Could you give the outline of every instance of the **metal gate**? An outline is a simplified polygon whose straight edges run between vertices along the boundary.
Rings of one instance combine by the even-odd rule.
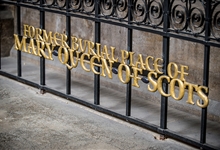
[[[165,78],[173,75],[169,75],[168,68],[169,64],[175,68],[175,64],[170,64],[170,38],[184,40],[203,45],[204,56],[203,65],[203,87],[209,87],[210,47],[220,47],[218,31],[220,28],[220,2],[216,0],[149,0],[67,0],[64,1],[60,0],[1,0],[1,4],[13,5],[16,9],[17,32],[18,40],[22,40],[21,18],[22,20],[21,9],[28,8],[39,11],[39,29],[45,29],[45,12],[59,14],[66,18],[66,23],[65,34],[67,38],[64,42],[69,46],[75,43],[71,43],[71,17],[89,20],[94,23],[95,48],[93,53],[97,53],[98,47],[96,43],[101,43],[101,25],[104,23],[125,28],[127,33],[127,52],[123,51],[124,56],[130,58],[133,51],[133,31],[138,31],[155,34],[162,37],[162,57],[163,61],[161,69],[162,73],[157,75],[153,73],[152,82],[161,76],[165,77],[162,79],[161,90],[165,94],[161,94],[160,126],[156,125],[131,117],[131,102],[132,80],[125,82],[126,86],[126,114],[123,115],[105,108],[100,105],[100,79],[101,65],[94,66],[94,94],[94,102],[93,104],[81,99],[71,96],[71,70],[66,68],[66,92],[64,93],[46,86],[45,58],[40,56],[40,84],[34,82],[26,79],[22,78],[22,50],[17,50],[17,75],[13,75],[0,69],[0,74],[40,89],[42,92],[46,91],[92,108],[96,110],[119,118],[156,132],[165,137],[170,137],[199,148],[204,149],[216,149],[215,147],[206,143],[207,106],[203,108],[205,101],[201,102],[201,118],[200,141],[183,136],[167,128],[168,99],[167,95],[171,79]],[[143,72],[135,70],[131,71],[131,74],[135,72],[143,77],[137,79],[149,85],[149,70],[145,69]],[[112,72],[115,74],[120,74],[119,67],[122,63],[116,62],[112,62]],[[120,68],[126,72],[126,63],[131,70],[131,59],[125,59],[124,66]],[[178,80],[178,82],[171,83],[180,88],[182,82]],[[53,55],[58,55],[58,47],[54,47]],[[71,65],[68,54],[67,60],[67,64]],[[108,66],[111,65],[110,58],[107,62]],[[201,90],[207,95],[205,88]],[[96,64],[100,63],[97,57]],[[73,53],[75,58],[78,53]],[[27,43],[31,41],[30,36]],[[153,90],[152,85],[149,89]],[[65,53],[64,49],[61,53]],[[182,73],[184,73],[184,66]]]

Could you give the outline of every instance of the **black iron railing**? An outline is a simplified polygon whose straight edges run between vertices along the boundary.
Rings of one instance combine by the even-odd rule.
[[[60,0],[1,0],[1,3],[16,6],[17,30],[17,34],[21,36],[21,17],[21,8],[31,8],[40,11],[40,28],[45,30],[45,12],[60,14],[66,17],[66,29],[65,33],[69,39],[71,35],[71,17],[86,19],[93,21],[95,26],[95,43],[100,43],[101,33],[101,24],[104,23],[127,28],[127,51],[132,52],[133,31],[135,30],[152,33],[163,37],[163,45],[162,49],[163,61],[163,74],[167,76],[167,67],[169,63],[170,47],[170,38],[175,38],[197,43],[204,45],[204,57],[203,80],[203,85],[209,87],[209,73],[210,47],[220,47],[220,2],[216,0],[131,0],[68,0],[64,1]],[[41,89],[42,91],[46,91],[90,107],[102,112],[106,113],[154,131],[162,135],[176,139],[202,149],[214,149],[216,148],[206,143],[207,108],[202,108],[200,141],[182,136],[168,129],[167,128],[168,97],[161,96],[161,103],[160,126],[159,126],[130,117],[131,113],[131,94],[132,88],[131,81],[127,83],[126,94],[126,114],[122,115],[99,106],[100,102],[100,75],[94,74],[94,105],[83,100],[71,96],[71,71],[66,68],[66,93],[59,92],[46,86],[45,69],[45,58],[41,57],[40,60],[40,84],[20,78],[22,77],[22,66],[21,51],[17,51],[17,76],[15,76],[0,70],[0,74],[17,80]],[[162,86],[164,92],[168,93],[168,85],[165,81]],[[101,68],[97,67],[95,69],[99,72]],[[70,39],[66,42],[71,45]],[[148,82],[144,78],[143,81]],[[131,63],[128,60],[127,64]],[[113,71],[117,73],[117,70]]]

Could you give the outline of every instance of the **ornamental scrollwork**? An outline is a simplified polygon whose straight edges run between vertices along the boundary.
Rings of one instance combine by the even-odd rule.
[[[189,14],[190,18],[189,25],[189,27],[193,34],[200,34],[204,31],[205,27],[205,22],[204,11],[203,11],[200,9],[196,7],[194,7],[190,10]]]
[[[128,12],[128,4],[127,0],[117,0],[116,3],[116,16],[121,19],[123,19],[127,18]]]
[[[133,4],[133,12],[132,10],[133,19],[135,22],[142,23],[146,21],[147,17],[147,12],[146,14],[147,10],[147,5],[146,1],[142,0],[135,0]]]
[[[67,0],[69,1],[65,0],[43,0],[45,6],[53,8],[66,9],[66,5],[68,8],[68,10],[73,11],[83,12],[86,13],[90,13],[94,12],[95,8],[95,0]],[[68,2],[68,6],[67,4]]]
[[[201,37],[205,37],[207,22],[210,30],[210,39],[220,41],[220,0],[169,0],[168,12],[165,12],[164,7],[166,1],[162,0],[98,0],[36,0],[22,0],[18,2],[28,3],[32,4],[37,5],[43,4],[43,7],[53,8],[57,8],[63,11],[67,10],[68,12],[75,13],[80,13],[90,15],[90,13],[93,18],[95,15],[95,8],[100,9],[96,13],[98,12],[98,16],[107,19],[111,19],[115,21],[122,21],[131,23],[131,25],[142,25],[148,27],[159,27],[162,31],[164,22],[165,14],[168,14],[169,28],[170,32],[182,33],[188,35],[192,35]],[[207,9],[209,3],[210,5],[210,11],[206,13]]]
[[[101,14],[107,18],[113,17],[119,19],[123,19],[127,18],[128,12],[128,1],[126,0],[103,0],[100,2],[100,6]]]
[[[212,13],[212,17],[211,30],[213,36],[219,41],[220,41],[220,2],[216,0],[215,1],[215,3],[213,3]]]
[[[197,35],[203,33],[203,32],[205,28],[205,7],[204,2],[193,0],[185,0],[177,1],[173,0],[171,3],[171,12],[170,19],[171,27],[176,31],[182,31],[184,30],[191,33],[192,34]]]
[[[76,10],[80,10],[82,5],[80,0],[70,0],[70,4],[69,5],[71,9]]]
[[[187,24],[187,12],[186,7],[182,4],[173,4],[173,2],[171,6],[170,21],[171,27],[175,30],[179,30],[181,31],[185,29]]]
[[[112,16],[113,15],[115,10],[114,5],[114,4],[113,0],[104,0],[102,1],[101,1],[100,5],[101,13],[105,16]]]
[[[150,24],[148,25],[154,26],[158,26],[162,24],[163,18],[163,2],[160,0],[147,0],[149,1],[143,0],[135,0],[133,4],[133,14],[132,12],[133,17],[133,21],[137,23]]]
[[[82,12],[86,13],[90,13],[94,12],[95,8],[95,0],[68,0],[70,1],[69,6],[70,10]]]
[[[49,7],[53,7],[64,8],[66,5],[66,0],[44,0],[44,4]]]
[[[153,0],[149,2],[149,7],[148,5],[149,10],[148,14],[149,19],[148,19],[151,25],[156,26],[158,26],[162,24],[163,18],[163,6],[162,1],[157,0]]]
[[[89,13],[90,13],[94,12],[95,8],[95,0],[83,0],[83,8],[84,12]]]

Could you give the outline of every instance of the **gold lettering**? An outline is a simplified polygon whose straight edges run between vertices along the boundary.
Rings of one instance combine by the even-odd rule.
[[[208,87],[203,86],[199,86],[198,89],[197,93],[200,98],[202,99],[202,103],[200,103],[200,100],[197,100],[197,105],[202,108],[204,108],[208,106],[209,102],[209,100],[206,94],[208,94]]]
[[[95,51],[94,50],[95,45],[94,42],[88,41],[88,53],[91,55],[96,55]]]
[[[188,98],[186,102],[190,104],[194,105],[193,98],[193,94],[194,88],[197,92],[198,86],[198,85],[193,84],[186,82],[184,82],[185,88],[188,86]]]
[[[37,54],[36,49],[34,43],[34,41],[31,37],[30,42],[28,46],[28,53],[31,53],[37,56],[39,55]],[[32,49],[32,53],[31,51]]]
[[[25,52],[27,52],[26,45],[26,41],[27,37],[25,36],[22,37],[22,39],[21,43],[18,37],[18,35],[14,34],[15,44],[15,49],[17,50],[21,50]]]
[[[160,70],[158,69],[163,67],[163,65],[158,65],[159,62],[163,63],[163,59],[161,58],[157,58],[154,62],[154,66],[155,70],[158,74],[162,74],[164,73],[160,71]]]
[[[90,61],[90,67],[93,72],[94,73],[99,75],[100,73],[101,72],[97,72],[94,66],[102,67],[100,66],[102,65],[95,63],[95,59],[99,60],[98,61],[99,64],[100,62],[100,57],[99,57],[95,55],[95,56],[92,57]]]
[[[144,66],[143,59],[141,54],[138,55],[138,60],[136,61],[136,65],[135,65],[137,68],[146,69]],[[140,68],[139,66],[140,64]]]
[[[150,58],[153,62],[154,61],[154,57],[150,56],[148,56],[145,61],[146,69],[147,70],[151,72],[155,71],[155,70],[150,68],[149,62]]]
[[[163,79],[165,79],[169,82],[168,83],[170,82],[170,78],[167,76],[163,75],[159,77],[158,80],[158,90],[161,94],[162,95],[166,97],[168,97],[172,94],[168,94],[163,91]]]
[[[107,73],[109,78],[112,79],[112,64],[115,63],[111,60],[109,60],[109,62],[110,66],[108,67],[106,60],[107,59],[101,58],[102,62],[102,71],[101,76],[105,76],[104,77],[106,76],[104,72],[106,70]]]
[[[44,57],[45,58],[51,60],[53,60],[52,53],[54,50],[55,46],[50,43],[46,43],[46,48],[48,51],[48,55],[49,53],[48,57],[42,49],[41,53]]]
[[[190,104],[194,105],[193,94],[195,90],[200,99],[195,102],[199,107],[203,108],[207,107],[209,103],[208,94],[208,87],[198,85],[186,82],[185,77],[189,75],[188,71],[189,67],[184,65],[178,65],[174,62],[170,62],[167,67],[167,71],[168,75],[163,75],[162,69],[163,67],[163,58],[155,58],[152,56],[147,56],[144,61],[142,54],[138,54],[136,59],[135,52],[130,52],[125,50],[121,50],[121,59],[115,56],[116,48],[112,46],[102,45],[99,43],[95,43],[89,40],[86,40],[73,36],[69,39],[66,34],[56,32],[54,33],[50,31],[47,34],[47,31],[30,25],[24,24],[23,27],[23,35],[22,39],[16,34],[14,34],[15,49],[18,50],[51,60],[53,60],[52,53],[55,47],[59,45],[58,54],[58,58],[61,63],[66,65],[68,69],[76,68],[80,62],[82,69],[88,72],[92,70],[93,73],[100,75],[104,77],[108,76],[111,80],[112,76],[112,68],[114,62],[119,62],[120,64],[118,67],[118,77],[121,82],[125,84],[131,82],[131,78],[133,78],[132,86],[140,87],[139,82],[142,79],[139,75],[143,74],[143,70],[149,71],[148,76],[149,83],[147,87],[150,92],[154,92],[158,91],[162,96],[168,97],[172,96],[176,100],[180,100],[184,97],[185,89],[188,89],[188,98],[186,102]],[[163,87],[165,83],[165,79],[167,84],[169,84],[169,94]],[[178,84],[178,91],[176,94],[175,87]],[[30,41],[27,46],[27,38],[30,38]],[[158,77],[160,73],[162,76]],[[110,51],[107,49],[110,48]],[[132,68],[132,71],[129,69]],[[71,42],[69,46],[69,42]]]
[[[187,70],[188,70],[188,66],[181,65],[180,78],[180,80],[185,81],[184,75],[188,75],[189,74],[184,71]]]
[[[105,44],[104,46],[101,53],[101,57],[105,59],[109,60],[109,56],[108,52],[107,47]]]
[[[84,40],[84,46],[82,46],[82,39],[78,39],[79,43],[79,46],[82,53],[83,51],[83,54],[86,50],[86,46],[88,41],[86,40]]]
[[[37,40],[36,41],[37,45],[38,55],[40,57],[42,57],[41,52],[42,50],[44,53],[45,43],[43,41]]]
[[[70,65],[67,63],[66,65],[68,69],[76,68],[78,65],[78,61],[80,60],[79,57],[79,52],[75,50],[69,49],[68,49],[70,56]],[[75,57],[76,62],[74,62],[74,52],[76,52],[76,59]]]
[[[172,78],[177,78],[178,74],[178,67],[176,63],[170,62],[172,63],[169,63],[167,68],[168,74],[169,77]],[[174,71],[173,69],[174,75],[172,75],[172,74],[172,66],[174,67]]]
[[[149,72],[148,75],[149,84],[148,85],[148,90],[151,92],[156,92],[158,88],[157,84],[156,80],[155,82],[152,76],[153,74],[156,79],[157,77],[157,73],[153,72]],[[153,88],[150,87],[150,82],[152,84]]]
[[[61,46],[60,42],[61,44],[62,40],[61,41],[62,37],[61,34],[57,32],[53,34],[55,35],[53,36],[55,45],[57,46]],[[61,38],[58,37],[60,37],[61,35]],[[59,40],[59,43],[58,42]],[[63,46],[62,45],[62,47],[63,47]]]
[[[121,50],[121,57],[122,61],[121,59],[121,64],[126,64],[125,61],[127,58],[128,60],[129,55],[128,51],[124,50]]]
[[[129,77],[133,77],[133,82],[132,86],[139,87],[140,87],[138,83],[138,79],[139,80],[142,78],[138,77],[138,72],[142,74],[142,69],[136,67],[132,67],[133,71],[133,75],[132,75]]]
[[[69,55],[67,49],[64,47],[60,46],[58,50],[58,57],[61,63],[63,64],[67,64],[69,59]],[[64,59],[62,59],[62,58],[64,54]]]
[[[71,36],[71,49],[74,50],[78,50],[79,48],[79,44],[76,42],[78,41],[77,37],[73,36]]]
[[[85,71],[89,72],[91,70],[86,68],[84,63],[90,64],[90,61],[84,59],[86,55],[88,58],[89,59],[90,59],[90,55],[86,53],[84,53],[81,55],[80,62],[82,67]]]
[[[173,79],[170,83],[170,93],[172,97],[176,100],[179,100],[183,98],[184,94],[184,86],[183,82],[179,79]],[[178,83],[179,87],[179,93],[178,97],[176,97],[175,92],[175,87],[176,81]]]
[[[130,80],[130,69],[127,65],[123,64],[120,64],[118,68],[118,76],[120,81],[125,84],[129,82]],[[125,81],[123,78],[123,66],[125,69]]]
[[[46,43],[46,45],[43,41],[37,40],[36,39],[37,44],[38,56],[42,57],[42,56],[47,59],[52,60],[53,60],[52,53],[52,52],[54,48],[54,46],[52,46],[52,51],[50,47],[52,45],[50,43]],[[45,44],[48,51],[49,56],[47,56],[44,50],[45,48]]]
[[[52,35],[52,32],[51,31],[47,34],[46,30],[43,30],[43,41],[47,43],[52,43],[50,44],[55,45],[53,41],[54,39]]]
[[[67,35],[65,34],[60,34],[61,36],[61,46],[68,48],[70,48],[68,44],[66,43],[68,38],[67,39]]]
[[[36,28],[35,32],[36,30],[36,35],[35,36],[36,40],[44,41],[43,40],[43,39],[41,35],[42,34],[42,30],[40,28]]]
[[[23,35],[23,36],[27,37],[27,33],[29,33],[29,27],[28,29],[29,25],[24,24]]]
[[[35,28],[33,26],[29,26],[28,31],[28,35],[30,38],[34,38],[35,34]]]
[[[133,59],[135,52],[129,52],[130,57],[129,58],[130,62],[129,66],[133,67],[134,65],[135,67],[134,63],[134,59]]]
[[[113,57],[115,56],[115,47],[110,47],[111,49],[111,56],[112,54],[111,60],[115,62],[118,62],[118,58]]]

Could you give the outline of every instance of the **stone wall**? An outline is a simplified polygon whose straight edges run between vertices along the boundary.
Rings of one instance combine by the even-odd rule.
[[[187,81],[195,84],[202,85],[203,83],[203,69],[204,49],[203,45],[178,39],[170,38],[170,61],[179,64],[189,66],[189,75],[185,77]],[[209,97],[210,101],[209,117],[212,118],[218,116],[218,120],[220,115],[217,111],[216,107],[220,105],[220,63],[218,63],[220,60],[220,48],[215,48],[211,47],[210,68],[210,79],[209,88],[210,92]],[[156,58],[162,58],[162,36],[150,33],[138,31],[133,31],[133,51],[137,54],[141,54],[145,57],[150,55]],[[127,49],[127,29],[125,28],[102,23],[101,26],[101,44],[116,47],[116,56],[120,56],[120,50]],[[84,39],[94,41],[94,23],[91,21],[83,19],[79,19],[72,17],[71,20],[71,35]],[[66,27],[66,21],[65,16],[50,13],[46,13],[46,30],[61,33],[65,33]],[[160,100],[160,94],[156,92],[157,93],[152,93],[147,90],[147,85],[139,81],[140,88],[134,87],[132,93],[134,96],[137,95],[143,97],[143,99],[154,101],[159,104]],[[39,12],[25,7],[22,11],[22,24],[28,24],[39,28]],[[187,94],[181,102],[173,100],[169,100],[169,105],[177,108],[184,111],[188,111],[195,114],[200,114],[200,109],[196,105],[192,105],[186,104]],[[119,91],[124,92],[126,87],[115,77],[111,80],[107,78],[101,77],[101,86],[112,88]],[[80,66],[72,70],[72,75],[73,73],[75,79],[82,79],[93,80],[93,73],[84,71]],[[195,94],[194,99],[199,99]],[[63,70],[65,67],[63,65]]]

